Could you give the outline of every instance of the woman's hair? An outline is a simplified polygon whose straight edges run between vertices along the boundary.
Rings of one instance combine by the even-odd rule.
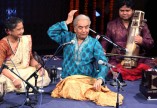
[[[5,29],[14,30],[12,29],[16,28],[17,24],[21,22],[23,22],[23,20],[17,17],[10,17],[10,18],[6,20],[4,26],[5,24]]]
[[[123,6],[125,5],[130,8],[134,10],[135,9],[135,5],[133,1],[134,0],[118,0],[117,7],[118,10]]]
[[[74,28],[76,26],[78,21],[82,19],[84,20],[88,20],[89,22],[89,26],[91,23],[91,21],[89,17],[83,14],[78,15],[74,20],[73,23]]]

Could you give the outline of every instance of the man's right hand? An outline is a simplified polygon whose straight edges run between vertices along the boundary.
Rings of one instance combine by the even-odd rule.
[[[75,12],[79,11],[77,10],[72,10],[68,13],[68,17],[66,21],[65,21],[67,25],[71,23],[73,20],[73,19]]]

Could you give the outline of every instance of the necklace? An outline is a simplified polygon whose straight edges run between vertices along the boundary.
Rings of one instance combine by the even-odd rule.
[[[13,50],[13,49],[10,42],[8,38],[7,37],[7,41],[11,50],[14,55],[15,55],[16,51],[17,51],[17,47],[20,41],[20,39],[18,39],[18,42],[15,48],[15,50]]]

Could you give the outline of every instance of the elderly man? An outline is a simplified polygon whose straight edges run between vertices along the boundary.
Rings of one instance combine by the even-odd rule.
[[[95,102],[100,105],[107,106],[115,106],[116,102],[112,100],[116,100],[116,95],[115,93],[110,91],[107,87],[103,87],[102,85],[105,81],[105,76],[107,75],[108,71],[109,70],[107,66],[100,65],[99,63],[98,68],[98,70],[95,66],[94,63],[99,61],[100,60],[105,61],[103,62],[108,62],[101,45],[97,39],[95,39],[88,35],[89,33],[89,29],[91,22],[89,17],[85,15],[81,14],[77,16],[74,20],[74,22],[73,19],[74,13],[78,10],[73,10],[69,12],[68,17],[66,21],[59,22],[51,26],[48,30],[48,34],[51,39],[62,45],[63,44],[69,42],[73,44],[68,44],[64,46],[63,53],[64,60],[63,61],[63,69],[61,74],[61,78],[64,79],[58,83],[56,87],[53,91],[51,96],[54,97],[61,97],[79,100],[91,100]],[[69,32],[68,29],[67,25],[71,23],[73,21],[73,24],[75,33]],[[122,103],[123,96],[120,97],[120,102]],[[75,43],[72,43],[72,41],[75,41]],[[108,101],[105,100],[107,99]]]

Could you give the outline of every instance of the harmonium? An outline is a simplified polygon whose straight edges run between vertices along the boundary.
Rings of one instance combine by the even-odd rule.
[[[157,100],[157,71],[152,69],[151,71],[143,71],[142,74],[142,78],[139,89],[142,94],[148,99],[146,100]]]

